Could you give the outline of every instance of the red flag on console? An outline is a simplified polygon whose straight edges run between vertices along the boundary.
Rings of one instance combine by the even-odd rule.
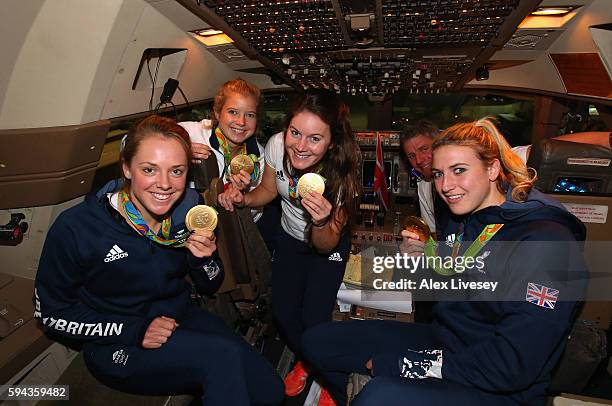
[[[381,137],[380,132],[377,132],[376,157],[376,164],[374,172],[374,192],[377,194],[380,204],[384,207],[385,211],[388,211],[390,206],[389,202],[389,198],[386,181],[386,177],[384,165]]]

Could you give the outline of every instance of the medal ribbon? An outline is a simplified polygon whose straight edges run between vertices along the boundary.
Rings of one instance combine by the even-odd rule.
[[[289,176],[288,179],[288,194],[290,198],[296,199],[298,198],[297,187],[298,179],[299,181],[299,176]]]
[[[224,157],[225,166],[224,167],[224,181],[229,182],[230,173],[227,169],[230,167],[231,157],[231,150],[228,141],[219,127],[215,127],[215,135],[219,143],[219,146]],[[254,183],[258,180],[260,173],[260,161],[258,157],[254,154],[247,154],[246,144],[242,144],[240,152],[235,155],[242,154],[248,156],[252,160],[254,164],[254,169],[251,175],[251,179]]]
[[[490,224],[485,226],[479,235],[466,250],[463,255],[464,258],[473,258],[481,251],[488,242],[503,226],[503,224]],[[437,243],[430,236],[425,245],[424,252],[426,257],[433,257],[437,256]],[[439,267],[436,261],[433,261],[434,271],[439,274],[445,276],[449,276],[455,273],[452,265],[446,266],[443,262],[442,267]],[[453,264],[455,263],[455,259],[458,255],[460,245],[461,247],[463,232],[457,238],[453,245],[452,254]]]
[[[176,245],[179,239],[168,239],[171,225],[171,215],[164,218],[161,225],[161,230],[163,238],[155,234],[148,226],[137,209],[131,201],[129,195],[126,190],[121,190],[119,193],[119,198],[129,221],[140,234],[157,243],[164,245]]]

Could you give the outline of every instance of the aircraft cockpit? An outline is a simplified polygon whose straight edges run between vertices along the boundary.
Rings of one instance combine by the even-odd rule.
[[[39,402],[183,405],[206,403],[249,404],[239,396],[243,387],[230,366],[225,369],[228,398],[206,398],[204,386],[153,391],[175,383],[175,375],[129,390],[129,378],[105,375],[167,344],[145,342],[150,327],[162,325],[168,341],[181,328],[182,300],[219,321],[219,335],[237,337],[259,369],[243,374],[259,384],[245,386],[265,397],[281,390],[282,405],[384,404],[398,399],[374,394],[377,362],[391,359],[373,356],[351,369],[339,395],[334,377],[321,369],[317,349],[355,348],[372,337],[357,328],[342,341],[315,339],[319,324],[401,326],[447,322],[453,333],[481,321],[480,312],[468,323],[453,324],[461,314],[450,302],[476,306],[480,292],[464,289],[461,296],[428,295],[406,282],[423,269],[433,270],[429,286],[452,286],[446,266],[415,266],[411,275],[400,272],[406,251],[418,246],[418,255],[427,258],[448,250],[449,256],[512,264],[501,252],[522,252],[521,261],[537,260],[552,244],[521,248],[518,240],[495,251],[487,242],[512,228],[490,220],[472,238],[485,242],[478,247],[462,244],[476,209],[460,212],[464,192],[444,193],[443,178],[464,171],[433,164],[435,152],[448,147],[445,130],[461,124],[478,123],[489,116],[515,158],[525,164],[539,198],[567,223],[579,244],[556,250],[549,258],[571,257],[551,273],[568,284],[554,290],[551,282],[509,278],[527,285],[512,301],[497,297],[515,293],[510,283],[485,305],[487,315],[500,314],[511,302],[536,304],[525,311],[508,310],[504,317],[558,310],[569,287],[581,290],[567,319],[549,325],[563,325],[550,361],[535,364],[546,376],[511,375],[537,358],[544,321],[490,332],[512,348],[494,362],[496,348],[453,360],[466,343],[458,339],[443,348],[410,348],[410,354],[392,362],[396,378],[458,384],[487,394],[512,393],[512,402],[535,404],[609,404],[612,397],[612,364],[609,347],[612,300],[608,261],[612,232],[609,211],[612,195],[612,11],[609,0],[279,0],[275,1],[219,0],[9,0],[2,4],[0,87],[0,404],[34,405]],[[154,115],[175,139],[156,151],[192,152],[187,163],[174,165],[164,187],[151,192],[133,174],[131,160],[145,141],[133,142],[136,126]],[[308,127],[313,104],[340,111],[332,123],[350,128],[345,154],[338,153],[336,126]],[[313,173],[323,186],[319,200],[305,196],[299,178]],[[210,221],[208,215],[186,220],[187,204],[213,208],[213,229],[194,227]],[[215,291],[202,293],[198,274],[179,275],[170,264],[200,269]],[[292,322],[326,313],[294,337]],[[94,199],[104,203],[95,223],[84,208]],[[158,277],[135,277],[138,266],[160,269]],[[203,351],[184,360],[229,355],[232,351]],[[511,194],[518,172],[511,172],[499,189]],[[502,398],[472,398],[464,404],[496,404]],[[147,175],[171,160],[148,159]],[[133,328],[139,342],[112,340]],[[61,262],[66,269],[47,280],[50,265]],[[546,230],[544,219],[535,215],[533,235]],[[301,274],[279,279],[278,264]],[[250,157],[245,167],[232,168],[235,156]],[[171,301],[169,315],[155,309],[159,301]],[[415,231],[417,244],[408,246],[405,230]],[[325,154],[350,158],[326,165]],[[62,225],[71,217],[87,231]],[[538,333],[529,347],[524,327]],[[203,247],[185,242],[205,234]],[[475,276],[481,285],[490,276],[482,269]],[[148,209],[165,205],[174,202],[161,214]],[[70,319],[63,312],[84,304]],[[96,365],[99,349],[108,366]],[[423,374],[412,371],[412,365],[425,365]],[[212,260],[203,265],[200,254],[205,251]],[[122,272],[121,262],[130,260],[131,268]],[[571,270],[589,275],[574,280]],[[177,176],[185,182],[172,192]],[[56,306],[55,313],[46,313],[49,302]],[[317,282],[304,282],[318,271]],[[501,216],[509,224],[519,218]],[[303,298],[304,307],[290,307]],[[251,165],[246,177],[239,171]]]

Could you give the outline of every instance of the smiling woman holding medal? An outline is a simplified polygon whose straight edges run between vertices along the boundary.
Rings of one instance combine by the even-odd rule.
[[[36,279],[36,314],[50,334],[82,342],[85,362],[94,376],[108,386],[131,393],[158,395],[189,393],[201,396],[206,405],[245,404],[279,404],[282,400],[282,382],[270,364],[239,336],[224,325],[223,321],[199,308],[191,299],[191,288],[185,277],[188,273],[200,293],[213,294],[223,281],[223,269],[216,258],[215,234],[216,214],[212,208],[198,204],[201,197],[193,190],[185,187],[191,149],[188,133],[171,119],[151,115],[133,127],[128,134],[121,155],[123,180],[111,182],[79,204],[61,214],[47,236]]]
[[[445,230],[439,230],[438,241],[423,242],[413,230],[403,230],[404,252],[428,257],[450,253],[455,266],[418,270],[423,279],[435,275],[446,284],[462,279],[498,281],[502,288],[495,295],[463,291],[436,304],[432,324],[400,323],[389,321],[374,321],[330,323],[313,328],[304,334],[303,347],[307,357],[321,370],[338,405],[346,403],[346,386],[349,373],[354,372],[372,377],[350,405],[437,405],[451,402],[457,405],[544,405],[552,371],[561,356],[577,305],[583,294],[587,274],[578,241],[585,239],[585,226],[559,203],[532,188],[536,177],[512,150],[490,119],[483,119],[472,123],[458,124],[442,132],[434,139],[432,173],[436,190],[454,215]],[[477,257],[484,262],[484,268],[462,269],[457,266]]]
[[[208,159],[212,154],[217,161],[219,177],[226,188],[233,182],[238,188],[251,190],[261,183],[264,169],[264,150],[254,135],[257,128],[260,100],[260,90],[254,85],[238,77],[224,83],[218,90],[214,98],[212,119],[205,119],[198,122],[188,121],[179,123],[189,134],[192,144],[193,158],[197,160]],[[265,207],[251,207],[251,213],[259,231],[270,253],[274,254],[276,237],[279,231],[278,220],[280,216],[276,204]]]
[[[183,122],[179,123],[189,134],[192,144],[194,159],[207,159],[214,153],[218,165],[219,176],[224,182],[226,186],[234,182],[241,188],[255,188],[261,181],[263,168],[263,148],[257,141],[254,135],[257,128],[258,108],[260,101],[260,92],[257,87],[240,78],[236,78],[225,83],[219,88],[214,98],[213,109],[214,120],[205,119],[199,122]],[[262,215],[262,209],[252,211],[254,220],[258,221]]]
[[[348,108],[335,93],[311,90],[297,96],[291,105],[287,117],[286,131],[275,135],[267,142],[265,155],[266,167],[261,185],[246,195],[233,186],[218,198],[220,203],[228,210],[232,210],[233,205],[255,207],[265,205],[279,195],[282,199],[282,213],[281,224],[284,231],[277,244],[272,274],[272,309],[279,328],[287,344],[299,361],[285,380],[285,391],[288,396],[296,396],[304,389],[308,373],[304,370],[300,339],[307,328],[330,320],[338,289],[341,283],[350,247],[350,241],[346,225],[354,212],[359,189],[356,177],[360,157],[358,147],[353,137],[348,117]]]

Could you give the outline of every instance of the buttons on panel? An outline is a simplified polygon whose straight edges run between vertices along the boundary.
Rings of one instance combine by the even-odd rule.
[[[354,1],[348,0],[279,0],[268,2],[255,2],[248,0],[206,0],[205,4],[222,18],[260,53],[270,59],[302,88],[323,88],[346,94],[367,94],[380,100],[403,88],[414,94],[441,93],[453,88],[466,74],[483,48],[489,45],[499,33],[508,16],[519,6],[520,0],[387,0],[380,2],[373,0]],[[372,42],[364,42],[354,27],[353,20],[359,20]],[[391,137],[387,142],[395,146]]]

